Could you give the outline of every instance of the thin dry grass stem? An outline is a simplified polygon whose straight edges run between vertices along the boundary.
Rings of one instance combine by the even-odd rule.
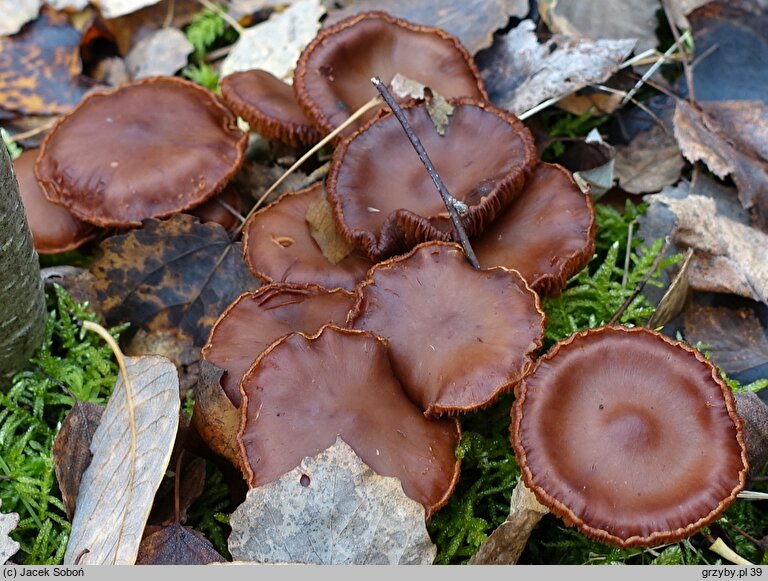
[[[216,202],[237,219],[241,223],[245,222],[245,218],[234,208],[226,202],[220,199],[216,199]]]
[[[662,0],[662,4],[664,12],[675,41],[675,45],[679,48],[680,54],[684,57],[682,61],[688,92],[688,99],[691,103],[695,102],[695,97],[693,73],[693,69],[690,64],[688,55],[684,49],[683,40],[685,35],[690,35],[690,30],[686,31],[684,35],[681,36],[674,21],[669,0]]]
[[[667,135],[671,135],[669,131],[661,119],[652,111],[642,103],[631,97],[630,101],[650,116],[661,128]],[[598,84],[592,85],[592,87],[599,90],[615,94],[624,96],[627,92]]]
[[[674,44],[658,58],[655,62],[641,77],[630,91],[626,93],[622,100],[621,104],[622,106],[629,102],[645,83],[649,79],[653,76],[664,63],[668,61],[672,54],[680,50],[678,44]],[[688,35],[688,31],[684,34]]]
[[[214,12],[227,22],[229,25],[241,35],[245,32],[245,28],[234,18],[213,3],[208,0],[196,0],[206,8]]]
[[[28,138],[33,137],[50,129],[55,125],[58,120],[58,117],[52,119],[44,124],[40,126],[21,133],[15,134],[8,137],[8,141],[13,142],[17,142]]]

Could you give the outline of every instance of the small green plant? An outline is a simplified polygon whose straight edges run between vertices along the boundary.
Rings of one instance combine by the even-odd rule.
[[[7,393],[0,394],[0,494],[3,512],[16,512],[21,517],[18,526],[10,535],[22,546],[13,561],[25,564],[59,564],[63,557],[70,530],[56,481],[51,449],[61,423],[74,403],[73,398],[101,404],[109,395],[116,381],[117,368],[110,350],[96,335],[82,332],[78,323],[85,320],[94,321],[98,318],[84,306],[76,304],[62,288],[57,286],[48,296],[49,314],[44,341],[31,360],[31,370],[16,374]],[[118,337],[124,326],[110,330],[114,337]]]
[[[541,160],[551,162],[562,156],[566,149],[566,141],[580,139],[587,135],[593,129],[598,128],[611,118],[607,115],[595,115],[595,109],[591,108],[579,116],[562,111],[550,110],[540,113],[543,126],[547,128],[547,133],[552,141],[550,145],[541,153]]]
[[[220,79],[219,75],[214,68],[202,61],[200,64],[189,65],[182,70],[182,75],[194,82],[214,92],[218,91],[219,87]]]
[[[219,12],[206,8],[195,15],[185,31],[185,35],[194,48],[191,64],[182,70],[182,75],[191,80],[213,91],[217,91],[219,87],[219,75],[215,69],[205,61],[205,58],[212,49],[222,45],[230,44],[237,39],[237,32],[233,30]],[[219,6],[221,12],[226,11],[226,7]]]
[[[7,149],[12,160],[17,159],[23,153],[23,149],[14,141],[12,140],[10,135],[4,128],[0,128],[0,136]]]

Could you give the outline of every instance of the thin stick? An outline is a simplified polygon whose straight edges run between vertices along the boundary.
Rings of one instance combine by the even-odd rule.
[[[662,121],[655,113],[642,103],[631,97],[630,101],[650,116],[660,127],[666,134],[671,136],[671,134]],[[602,85],[599,84],[595,84],[591,87],[610,93],[624,96],[626,92]]]
[[[641,77],[630,91],[626,93],[622,100],[621,105],[626,105],[649,78],[651,78],[675,51],[679,50],[679,46],[675,43],[664,53],[661,56]]]
[[[310,158],[315,153],[363,115],[371,109],[377,106],[381,103],[380,97],[376,96],[357,109],[352,115],[309,150],[287,170],[270,187],[257,201],[246,216],[244,222],[234,231],[230,240],[234,240],[240,235],[248,220],[258,209],[271,193],[273,193],[293,172]]]
[[[670,238],[666,236],[664,244],[654,260],[649,270],[640,282],[636,284],[631,294],[624,302],[612,317],[607,324],[612,325],[616,324],[626,310],[637,297],[657,270],[670,245]]]
[[[208,0],[197,0],[201,5],[214,12],[223,19],[235,30],[241,35],[245,32],[245,28],[242,27],[237,20],[214,4]]]
[[[630,262],[631,251],[633,236],[633,231],[636,220],[632,220],[628,225],[627,246],[625,256],[624,268],[621,286],[624,290],[626,287],[628,277],[628,273]]]
[[[34,136],[46,131],[50,129],[55,125],[58,120],[58,118],[51,120],[40,126],[27,131],[12,135],[8,139],[8,141],[13,142],[17,142]]]
[[[662,5],[670,28],[677,46],[684,57],[682,61],[686,82],[688,89],[688,100],[693,103],[695,100],[693,71],[689,61],[688,56],[683,47],[683,38],[679,32],[672,16],[669,0],[662,0]]]
[[[546,108],[562,99],[568,95],[562,95],[564,96],[559,96],[548,99],[526,111],[517,116],[522,121]]]
[[[165,19],[161,28],[165,29],[169,28],[173,24],[173,20],[175,13],[175,0],[169,0],[166,13]]]
[[[475,269],[480,269],[480,265],[472,248],[465,230],[462,225],[456,205],[458,201],[449,193],[434,167],[423,146],[411,127],[402,110],[392,97],[386,87],[378,77],[372,77],[372,82],[403,128],[409,140],[433,181],[448,211],[457,236],[468,260]]]

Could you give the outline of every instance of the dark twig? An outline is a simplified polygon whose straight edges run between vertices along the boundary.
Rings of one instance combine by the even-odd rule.
[[[372,77],[372,82],[403,128],[408,138],[433,181],[444,202],[449,214],[457,236],[468,260],[474,268],[480,269],[480,265],[472,248],[465,230],[461,222],[457,206],[459,202],[449,193],[434,167],[419,139],[415,134],[401,108],[395,101],[385,86],[378,77]]]
[[[611,318],[607,324],[612,325],[616,324],[622,315],[637,297],[657,270],[660,264],[669,248],[671,242],[669,237],[666,237],[663,246],[655,258],[650,268],[641,281],[636,284],[630,296],[628,297]]]
[[[688,101],[692,103],[695,101],[693,70],[689,60],[688,55],[685,51],[680,35],[673,17],[669,0],[662,0],[663,9],[676,44],[682,57],[682,62],[688,90]]]

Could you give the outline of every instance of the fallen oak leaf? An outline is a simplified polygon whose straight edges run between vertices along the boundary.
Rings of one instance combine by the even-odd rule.
[[[149,332],[157,330],[172,330],[189,337],[195,346],[203,346],[213,324],[221,312],[243,292],[259,286],[244,263],[239,243],[231,244],[229,235],[223,227],[214,223],[201,224],[192,216],[180,214],[168,220],[145,219],[143,228],[108,238],[101,243],[102,252],[90,268],[97,280],[96,288],[107,322],[128,322]]]
[[[5,563],[9,559],[18,551],[20,547],[19,543],[10,538],[9,533],[18,525],[19,517],[18,513],[0,513],[0,565]],[[0,499],[0,507],[2,504],[2,499]]]
[[[333,445],[315,456],[305,458],[301,465],[272,483],[250,490],[244,503],[235,510],[230,519],[232,530],[228,543],[230,552],[235,560],[270,563],[344,564],[432,564],[437,551],[426,530],[424,506],[406,496],[398,479],[379,476],[359,458],[351,447],[338,437]]]
[[[156,493],[169,462],[178,425],[180,406],[178,378],[175,367],[165,358],[158,356],[124,358],[113,338],[99,325],[85,321],[82,327],[96,332],[106,340],[115,353],[120,369],[120,374],[91,445],[93,460],[83,475],[71,532],[64,558],[64,564],[134,564],[142,535]],[[107,494],[111,501],[104,501]]]
[[[143,539],[140,546],[136,562],[137,565],[204,565],[219,562],[223,562],[227,560],[215,550],[213,546],[203,534],[191,528],[178,523],[174,523],[150,534]]]

